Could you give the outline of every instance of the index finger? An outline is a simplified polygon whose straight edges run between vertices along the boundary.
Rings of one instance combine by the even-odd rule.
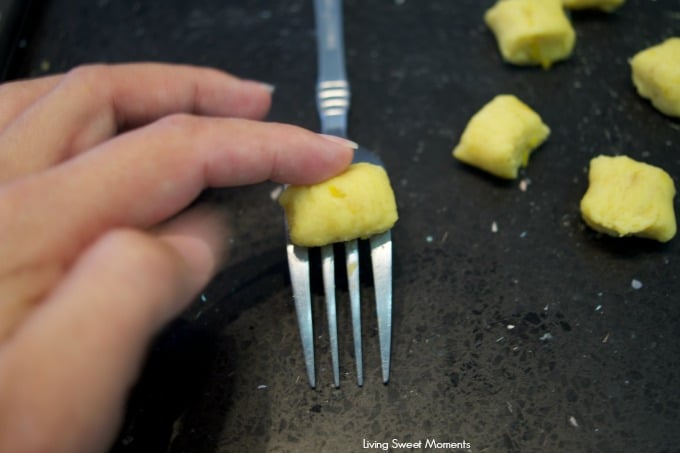
[[[0,236],[9,240],[0,241],[0,256],[14,256],[14,263],[0,263],[0,271],[3,265],[27,266],[39,260],[62,259],[67,261],[92,240],[108,229],[116,227],[149,227],[174,215],[186,207],[207,187],[224,187],[257,183],[269,179],[283,183],[309,184],[329,178],[345,169],[351,161],[353,144],[328,138],[294,126],[245,120],[174,115],[146,127],[120,136],[101,145],[95,149],[39,175],[21,180],[0,190],[0,218],[11,218],[12,222],[0,223]]]

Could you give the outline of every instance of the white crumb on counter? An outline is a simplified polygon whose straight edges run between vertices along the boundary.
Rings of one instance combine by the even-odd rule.
[[[277,186],[277,187],[273,189],[270,193],[270,197],[272,201],[276,201],[279,197],[282,191],[283,191],[283,187],[281,186]]]
[[[529,178],[523,178],[519,183],[519,188],[522,192],[526,192],[530,183],[531,182]]]

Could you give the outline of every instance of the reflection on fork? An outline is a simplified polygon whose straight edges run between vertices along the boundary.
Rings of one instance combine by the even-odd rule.
[[[341,0],[315,0],[319,67],[319,81],[317,85],[317,101],[323,133],[346,137],[347,114],[349,107],[350,92],[345,72]],[[369,238],[371,263],[376,306],[383,382],[387,382],[389,378],[392,320],[392,251],[391,232],[387,231]],[[316,386],[309,252],[307,248],[294,245],[288,241],[287,253],[298,322],[309,383],[312,387]],[[357,239],[343,243],[351,312],[354,348],[358,386],[363,385],[363,362],[361,326],[359,248]],[[321,247],[321,260],[333,373],[334,385],[339,386],[339,365],[336,298],[334,244]],[[377,155],[359,146],[354,155],[354,162],[366,162],[383,165]]]

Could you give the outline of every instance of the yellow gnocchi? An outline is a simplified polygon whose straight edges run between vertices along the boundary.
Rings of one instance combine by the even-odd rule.
[[[666,115],[680,117],[680,37],[674,37],[666,40],[662,43],[651,47],[638,53],[631,59],[632,77],[633,82],[640,96],[650,100],[653,106]]]
[[[550,133],[550,129],[532,109],[513,95],[498,95],[471,118],[464,131],[458,144],[453,150],[453,155],[456,159],[502,178],[513,179],[517,177],[519,168],[527,166],[530,154],[541,144],[546,140]]]
[[[628,236],[637,236],[666,242],[673,238],[676,232],[676,220],[673,205],[673,199],[676,192],[672,178],[661,168],[637,161],[625,156],[599,156],[591,160],[589,171],[589,186],[580,203],[581,214],[586,224],[595,230],[615,237]]]
[[[365,163],[352,164],[344,173],[318,184],[303,186],[288,186],[278,199],[285,212],[291,241],[298,246],[314,247],[359,238],[365,238],[389,230],[398,220],[396,200],[386,171],[381,166]]]
[[[484,17],[486,23],[495,35],[502,57],[507,62],[518,65],[538,65],[548,69],[554,62],[567,59],[572,53],[576,37],[575,32],[564,10],[561,0],[500,0],[487,11]]]

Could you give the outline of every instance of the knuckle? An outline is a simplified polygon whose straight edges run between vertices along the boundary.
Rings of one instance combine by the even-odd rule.
[[[173,113],[165,116],[158,121],[158,125],[163,128],[167,128],[171,131],[181,131],[185,134],[187,130],[192,131],[199,127],[200,123],[195,116],[185,113]]]
[[[62,83],[66,85],[73,85],[80,88],[84,87],[93,88],[107,85],[110,73],[110,66],[103,64],[88,64],[84,65],[78,66],[68,71],[65,75]]]
[[[156,121],[154,128],[156,132],[161,134],[171,142],[178,143],[184,143],[189,139],[191,140],[200,135],[205,131],[206,123],[205,119],[186,113],[173,113],[167,115]]]
[[[111,251],[115,253],[121,251],[125,252],[130,262],[128,264],[145,271],[152,272],[172,273],[173,269],[168,264],[173,262],[172,252],[166,245],[150,234],[130,228],[119,228],[109,231],[102,239],[100,245],[104,250],[105,254]]]
[[[152,233],[132,228],[120,228],[107,232],[102,244],[107,249],[105,253],[109,255],[122,253],[126,256],[122,262],[125,267],[124,273],[134,280],[139,279],[138,284],[150,286],[152,292],[172,291],[183,286],[187,275],[186,263],[177,250]],[[153,282],[159,284],[162,288],[156,287]]]
[[[176,250],[153,234],[143,231],[130,228],[121,228],[109,231],[99,242],[104,260],[116,255],[115,262],[108,272],[113,276],[112,281],[125,281],[128,288],[135,288],[134,300],[141,296],[151,302],[143,304],[126,305],[118,311],[116,315],[111,317],[111,322],[120,325],[119,330],[138,329],[142,326],[156,325],[160,319],[165,319],[167,310],[167,301],[171,301],[184,291],[187,275],[186,265]]]

